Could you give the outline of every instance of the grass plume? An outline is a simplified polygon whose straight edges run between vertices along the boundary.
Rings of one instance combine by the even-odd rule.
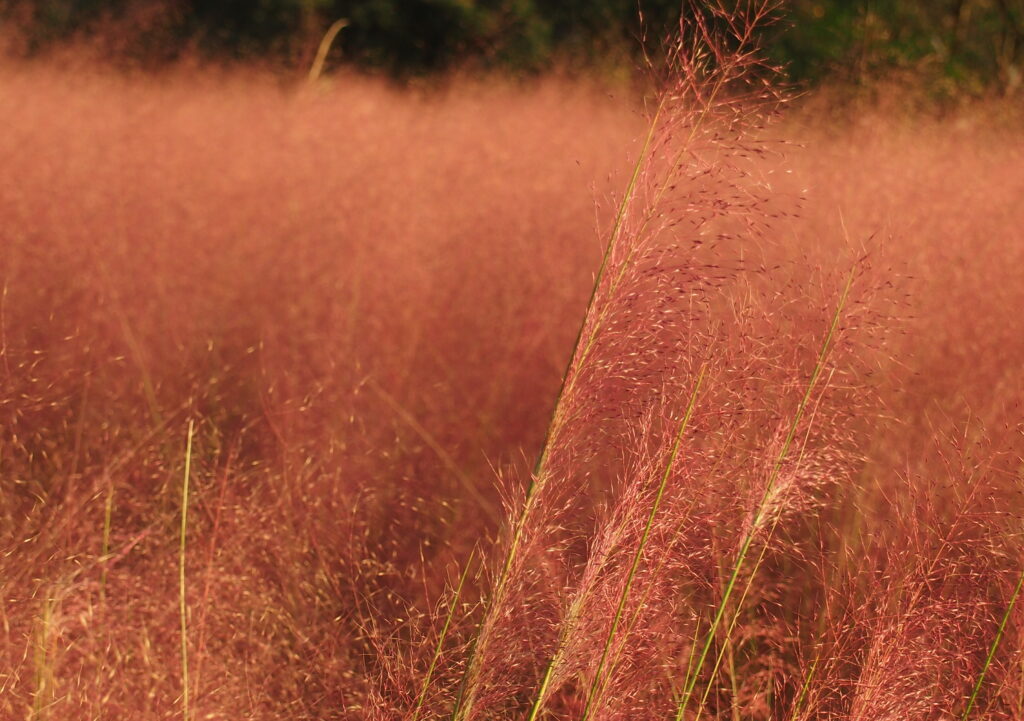
[[[454,78],[443,89],[403,88],[338,69],[313,92],[298,92],[254,69],[181,66],[157,77],[55,59],[0,63],[0,158],[0,539],[0,718],[218,718],[395,720],[470,719],[751,721],[1002,720],[1024,716],[1023,636],[1019,613],[1024,307],[1021,125],[1006,106],[950,109],[948,117],[900,116],[886,106],[850,105],[845,115],[823,110],[824,94],[790,101],[757,48],[770,4],[695,3],[642,98],[561,76],[510,83]],[[189,427],[184,466],[177,431]]]

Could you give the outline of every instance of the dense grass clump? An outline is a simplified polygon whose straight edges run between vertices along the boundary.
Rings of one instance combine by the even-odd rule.
[[[937,120],[874,114],[831,120],[787,108],[757,50],[757,8],[683,28],[655,95],[640,112],[627,100],[559,80],[488,89],[465,80],[424,96],[348,76],[297,91],[258,75],[136,77],[23,63],[0,68],[0,157],[0,545],[0,718],[65,719],[844,719],[1017,719],[1024,716],[1024,640],[1020,609],[1024,370],[1023,137],[978,113]]]

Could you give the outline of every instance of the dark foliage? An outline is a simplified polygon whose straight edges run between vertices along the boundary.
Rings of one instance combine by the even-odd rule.
[[[72,37],[117,35],[117,53],[156,63],[195,49],[213,57],[260,58],[293,64],[307,63],[327,26],[341,17],[349,21],[331,53],[331,63],[346,61],[400,75],[431,73],[465,65],[535,73],[556,63],[587,66],[631,63],[643,52],[653,52],[676,28],[680,15],[680,0],[217,0],[6,0],[0,4],[0,19],[18,29],[24,51],[37,52]],[[795,81],[817,81],[837,74],[847,80],[866,81],[898,69],[924,76],[938,86],[972,90],[994,87],[1012,90],[1020,84],[1024,37],[1024,0],[792,0],[786,4],[787,22],[775,29],[768,48],[774,59],[788,66]]]

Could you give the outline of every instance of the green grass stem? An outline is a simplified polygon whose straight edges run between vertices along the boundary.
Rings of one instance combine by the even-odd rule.
[[[698,374],[684,417],[679,426],[670,455],[665,467],[642,534],[633,558],[618,604],[614,618],[607,634],[600,658],[588,694],[581,721],[589,719],[598,690],[604,685],[603,673],[613,641],[617,632],[632,590],[634,580],[644,554],[654,522],[670,477],[681,449],[683,437],[694,412],[698,395],[706,372],[706,366],[702,366]]]
[[[179,600],[181,643],[182,705],[182,713],[184,721],[191,719],[189,703],[188,646],[187,623],[186,572],[187,524],[187,515],[189,499],[189,488],[194,428],[194,421],[190,420],[188,427],[181,501],[179,557]]]
[[[774,463],[767,483],[737,557],[698,658],[696,667],[688,670],[687,677],[674,721],[682,721],[724,616],[756,535],[783,464],[787,456],[814,389],[823,369],[852,287],[855,269],[851,269],[804,394],[799,404],[782,447]]]
[[[1024,585],[1024,572],[1022,572],[1018,580],[1005,612],[1002,617],[996,635],[990,648],[982,668],[961,718],[964,721],[968,718],[976,703],[988,672],[994,660],[995,655],[1001,642],[1014,607]]]
[[[563,401],[572,389],[575,377],[572,371],[573,365],[582,366],[597,330],[593,328],[578,362],[576,357],[580,349],[587,323],[593,311],[600,286],[607,271],[607,266],[620,237],[626,212],[635,194],[645,160],[651,147],[664,105],[662,101],[656,110],[618,210],[610,236],[583,315],[556,398],[544,440],[527,487],[523,506],[513,527],[513,536],[480,629],[484,634],[494,608],[498,607],[503,600],[510,571],[518,553],[526,523],[532,511],[536,494],[546,479],[546,466],[550,451],[563,423]],[[469,715],[474,699],[473,681],[479,671],[480,657],[480,636],[473,643],[467,667],[451,717],[452,721],[459,721]]]
[[[447,612],[446,619],[439,637],[430,663],[426,673],[411,721],[418,721],[421,710],[426,698],[432,676],[441,653],[457,607],[466,580],[474,559],[474,553],[471,553],[460,578]]]

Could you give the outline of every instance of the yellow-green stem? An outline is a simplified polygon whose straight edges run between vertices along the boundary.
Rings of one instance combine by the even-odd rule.
[[[189,489],[194,422],[190,419],[188,427],[185,460],[184,475],[182,485],[179,554],[179,600],[181,643],[182,705],[182,712],[184,721],[189,721],[190,717],[189,699],[188,650],[187,621],[186,574],[186,547],[187,515],[189,499]]]
[[[1022,572],[1012,594],[1006,610],[1000,622],[996,636],[992,643],[980,674],[974,686],[966,707],[961,717],[965,721],[973,709],[975,705],[986,676],[1000,644],[1014,607],[1024,584],[1024,572]]]
[[[318,80],[323,70],[327,55],[336,37],[349,23],[347,19],[338,19],[328,28],[319,45],[313,62],[308,75],[308,82],[312,83]]]
[[[105,593],[107,578],[107,565],[109,560],[113,505],[114,499],[114,486],[112,480],[108,474],[107,481],[107,492],[104,507],[104,517],[102,531],[100,560],[102,564],[100,583],[100,595],[101,601],[105,601],[106,597]]]
[[[801,712],[812,682],[814,678],[820,659],[820,650],[816,655],[802,685],[798,698],[796,699],[791,717],[791,721],[797,721]]]
[[[855,267],[850,272],[806,389],[797,409],[782,447],[774,463],[763,493],[751,521],[750,526],[742,543],[731,574],[698,658],[696,667],[688,670],[688,675],[674,720],[682,721],[719,627],[728,608],[731,597],[761,522],[778,477],[821,372],[835,336],[854,278]]]
[[[664,101],[657,108],[617,213],[608,244],[603,255],[601,264],[592,286],[591,293],[563,376],[543,443],[527,487],[523,506],[513,527],[513,536],[478,635],[473,644],[458,696],[450,718],[455,721],[466,718],[471,710],[475,694],[472,684],[479,668],[481,650],[480,641],[487,628],[494,609],[500,606],[503,599],[510,570],[518,553],[527,519],[531,514],[536,493],[546,479],[546,464],[551,447],[561,428],[563,399],[568,395],[575,379],[572,369],[574,365],[579,369],[584,363],[596,331],[592,330],[580,358],[576,357],[581,347],[581,342],[610,258],[619,239],[626,212],[633,197],[664,106]]]
[[[471,552],[470,556],[461,575],[453,597],[448,609],[445,622],[442,629],[426,674],[422,686],[411,721],[417,721],[426,698],[432,676],[441,653],[465,582],[473,562],[474,553]]]
[[[700,370],[684,416],[678,430],[656,494],[622,591],[612,623],[609,629],[598,665],[589,690],[581,721],[589,720],[598,689],[604,685],[602,676],[609,652],[632,590],[632,586],[646,547],[656,515],[658,511],[672,471],[681,449],[683,437],[691,419],[707,367],[703,365]]]

